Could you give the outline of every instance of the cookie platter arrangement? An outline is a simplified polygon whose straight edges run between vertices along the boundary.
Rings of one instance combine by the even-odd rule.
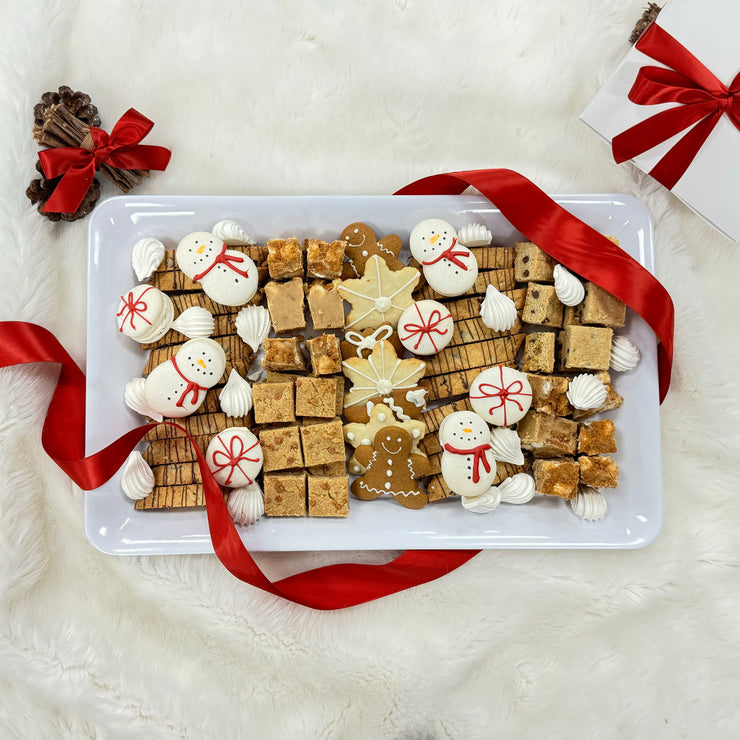
[[[116,553],[209,551],[198,460],[184,429],[193,437],[220,485],[245,543],[256,550],[490,547],[635,547],[650,541],[660,527],[660,469],[654,339],[642,321],[597,285],[584,281],[514,231],[489,202],[479,196],[111,199],[98,210],[90,226],[88,406],[88,448],[147,420],[177,422],[156,426],[115,477],[85,506],[88,537],[101,549]],[[651,268],[650,219],[636,200],[606,196],[573,196],[562,203]]]

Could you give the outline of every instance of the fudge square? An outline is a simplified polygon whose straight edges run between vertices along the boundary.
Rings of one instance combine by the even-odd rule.
[[[554,369],[555,359],[555,333],[551,332],[534,332],[526,335],[524,353],[522,363],[522,370],[525,372],[537,372],[552,373]]]
[[[327,279],[339,278],[342,271],[345,252],[345,241],[337,240],[329,243],[316,239],[305,240],[307,267],[306,271],[308,277],[313,277]]]
[[[533,462],[533,474],[535,481],[535,490],[544,496],[556,496],[566,499],[576,499],[579,485],[579,464],[572,460],[552,460],[538,459]]]
[[[559,300],[554,286],[536,283],[529,283],[522,313],[522,320],[531,324],[559,327],[563,326],[563,305]]]
[[[293,279],[283,283],[273,281],[266,283],[264,290],[267,298],[268,308],[273,326],[277,334],[303,329],[306,327],[304,311],[304,292],[302,280],[298,278]]]
[[[264,369],[279,372],[304,372],[306,368],[305,360],[300,347],[300,343],[297,337],[287,338],[267,338],[263,340],[264,356],[262,364]]]
[[[342,425],[341,420],[337,419],[333,421],[301,426],[301,435],[305,465],[309,467],[343,461],[346,459]]]
[[[346,517],[349,513],[349,479],[347,475],[335,477],[313,476],[308,476],[308,515],[315,517]]]
[[[303,459],[302,455],[299,428],[295,426],[278,428],[265,428],[260,431],[259,438],[263,454],[263,468],[265,472],[303,467]]]
[[[265,474],[263,483],[264,491],[265,516],[306,516],[306,476],[305,472],[289,474]]]
[[[324,378],[305,376],[295,378],[296,400],[295,412],[297,416],[306,416],[333,419],[336,415],[337,377]]]
[[[618,467],[616,463],[612,458],[605,456],[598,456],[592,457],[584,456],[579,458],[578,462],[580,467],[580,480],[582,484],[596,488],[615,488],[618,484]]]
[[[316,375],[328,375],[342,372],[342,359],[340,347],[340,342],[337,336],[330,334],[323,334],[320,336],[307,340],[306,345],[308,349],[313,370]]]
[[[538,458],[557,457],[568,455],[572,456],[576,454],[578,426],[576,422],[563,418],[533,411],[529,411],[518,424],[517,429],[521,442],[522,448],[533,452],[534,456]]]
[[[528,380],[532,389],[532,399],[531,406],[532,410],[557,416],[568,416],[572,410],[566,394],[569,383],[568,378],[562,376],[546,375],[535,375],[529,374]]]
[[[301,245],[295,237],[287,239],[270,239],[267,244],[268,252],[268,269],[271,279],[284,279],[303,276],[303,255]]]
[[[292,382],[278,382],[270,383],[264,382],[253,385],[253,401],[254,419],[256,424],[269,423],[291,422],[295,421],[294,402],[294,387]]]
[[[610,362],[612,338],[613,332],[611,328],[573,325],[569,325],[560,333],[561,349],[561,367],[565,370],[576,370],[580,369],[595,370],[608,370]]]
[[[515,281],[520,282],[536,281],[541,282],[553,282],[554,278],[553,273],[556,261],[548,255],[533,243],[515,243]]]
[[[306,290],[311,319],[315,330],[340,329],[344,327],[344,321],[345,317],[343,299],[334,284],[312,283]]]
[[[578,453],[585,455],[597,455],[616,452],[617,448],[615,437],[615,426],[613,421],[609,419],[579,423],[578,446]]]

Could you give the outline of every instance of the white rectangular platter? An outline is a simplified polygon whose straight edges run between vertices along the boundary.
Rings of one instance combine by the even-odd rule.
[[[368,222],[379,236],[396,232],[406,244],[412,226],[426,218],[441,217],[459,228],[470,222],[484,223],[494,234],[494,245],[511,246],[523,238],[484,197],[472,195],[454,196],[124,196],[108,200],[95,209],[89,225],[86,446],[90,455],[144,421],[123,404],[125,384],[142,372],[147,359],[136,344],[115,330],[115,312],[120,296],[137,282],[130,263],[131,248],[142,237],[156,237],[171,249],[189,232],[209,229],[223,218],[237,221],[258,244],[271,237],[299,236],[334,240],[349,222]],[[605,492],[609,504],[605,518],[598,522],[582,522],[564,500],[538,496],[525,506],[502,505],[492,513],[477,516],[464,510],[456,498],[433,503],[420,510],[407,510],[390,498],[367,502],[352,499],[347,519],[295,518],[265,518],[239,532],[248,549],[255,551],[522,548],[636,548],[650,543],[662,525],[662,492],[656,340],[648,326],[629,310],[627,325],[617,333],[628,335],[642,352],[642,361],[633,372],[614,375],[615,388],[626,398],[623,407],[609,414],[617,428],[619,487]],[[122,555],[212,553],[205,510],[137,511],[120,490],[120,470],[108,483],[85,496],[85,530],[92,544],[104,552]],[[652,223],[643,203],[629,196],[587,194],[555,197],[558,203],[602,233],[618,237],[622,248],[650,270],[654,269]]]

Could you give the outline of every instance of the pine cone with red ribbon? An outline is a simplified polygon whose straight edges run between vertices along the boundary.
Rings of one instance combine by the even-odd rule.
[[[86,216],[92,211],[100,196],[100,183],[96,177],[78,209],[73,213],[66,213],[44,212],[43,208],[59,182],[61,178],[46,179],[39,161],[37,159],[36,168],[42,178],[32,180],[26,191],[26,195],[33,205],[38,203],[37,210],[43,216],[54,222],[61,220],[69,222],[77,220]]]

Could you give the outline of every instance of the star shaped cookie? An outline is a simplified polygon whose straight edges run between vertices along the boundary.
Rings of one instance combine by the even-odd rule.
[[[400,270],[406,266],[397,259],[402,246],[401,238],[394,234],[388,235],[377,241],[375,233],[367,224],[356,222],[346,227],[343,231],[340,238],[345,242],[345,252],[346,260],[343,271],[342,277],[347,279],[358,278],[364,273],[366,261],[373,255],[381,257],[392,271]]]
[[[362,278],[356,279],[344,280],[338,284],[336,289],[342,297],[351,304],[352,308],[345,320],[345,329],[361,330],[367,328],[376,328],[385,323],[389,323],[395,329],[402,312],[414,302],[412,293],[420,278],[420,272],[413,268],[405,267],[393,272],[379,256],[375,255],[367,260]]]

